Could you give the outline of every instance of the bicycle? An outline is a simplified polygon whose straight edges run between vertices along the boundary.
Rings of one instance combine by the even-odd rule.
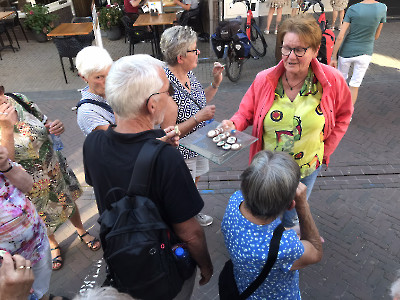
[[[263,35],[261,31],[257,25],[252,12],[249,0],[233,0],[232,4],[238,2],[242,2],[246,5],[247,11],[247,17],[246,22],[244,26],[244,31],[250,42],[251,49],[250,50],[250,56],[254,59],[265,56],[267,48],[267,44]],[[239,57],[234,47],[235,47],[234,41],[232,39],[227,46],[228,46],[224,55],[225,59],[225,64],[226,74],[229,79],[233,82],[238,81],[240,77],[243,64],[248,58],[244,57]]]

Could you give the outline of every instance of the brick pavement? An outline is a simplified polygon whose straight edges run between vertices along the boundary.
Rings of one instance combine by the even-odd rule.
[[[301,271],[300,279],[303,299],[388,299],[388,288],[395,275],[395,271],[400,268],[400,217],[399,192],[400,170],[399,149],[400,137],[398,130],[400,123],[397,86],[400,79],[399,68],[399,22],[385,24],[381,37],[376,44],[374,58],[361,88],[353,119],[347,134],[332,157],[330,167],[319,176],[310,199],[312,210],[321,233],[325,237],[324,257],[321,263]],[[77,202],[81,210],[84,223],[93,233],[98,234],[96,209],[92,189],[85,185],[81,157],[81,146],[84,139],[76,124],[75,114],[69,110],[80,96],[75,89],[83,87],[82,81],[68,69],[67,76],[70,84],[66,85],[63,79],[57,53],[52,43],[39,44],[34,42],[27,43],[20,39],[21,49],[19,53],[2,51],[3,60],[0,64],[0,82],[10,91],[22,91],[31,97],[50,117],[62,119],[67,129],[63,137],[65,145],[64,152],[84,187],[84,194]],[[221,166],[211,163],[211,172],[200,180],[199,188],[206,205],[204,211],[215,218],[214,224],[205,228],[209,249],[214,263],[215,275],[209,284],[203,287],[196,286],[192,299],[217,299],[217,276],[228,256],[221,237],[220,225],[229,196],[239,187],[239,175],[247,164],[249,151],[245,151]],[[104,277],[104,264],[101,260],[102,252],[91,252],[78,239],[70,223],[66,223],[56,233],[64,254],[65,264],[62,270],[53,273],[51,292],[71,297],[79,291],[100,283]],[[245,64],[243,76],[239,82],[234,84],[225,79],[215,99],[217,108],[216,119],[221,120],[232,115],[257,72],[274,64],[274,35],[269,35],[266,40],[270,46],[266,57],[258,61],[250,60]],[[110,42],[104,39],[105,46],[115,60],[128,53],[128,45],[122,41]],[[211,79],[210,70],[212,61],[199,64],[196,73],[201,82],[207,84]],[[208,44],[199,44],[203,56],[209,56],[210,50]],[[137,46],[137,51],[150,51],[147,44]],[[383,56],[388,58],[383,61],[378,59]]]

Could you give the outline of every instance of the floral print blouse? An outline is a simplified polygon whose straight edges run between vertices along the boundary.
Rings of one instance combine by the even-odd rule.
[[[28,198],[23,193],[10,183],[8,179],[0,171],[0,249],[8,251],[11,255],[18,254],[29,260],[34,264],[40,260],[44,256],[46,248],[42,240],[47,239],[45,225],[39,216],[34,206]]]
[[[24,95],[15,93],[18,98],[29,106],[31,113],[26,110],[12,98],[7,96],[7,100],[14,106],[17,112],[19,121],[14,127],[15,161],[22,165],[25,170],[33,176],[34,184],[33,188],[28,196],[34,204],[38,213],[45,223],[48,230],[48,234],[51,234],[73,214],[75,207],[75,200],[81,196],[82,192],[81,186],[71,168],[69,167],[65,158],[60,151],[53,150],[53,144],[47,129],[44,125],[47,119],[45,115],[39,110],[38,106],[29,100]]]

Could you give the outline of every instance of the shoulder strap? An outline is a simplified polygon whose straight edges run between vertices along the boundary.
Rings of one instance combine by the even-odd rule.
[[[239,295],[239,299],[243,300],[248,298],[251,294],[255,292],[259,286],[263,283],[266,278],[271,270],[277,258],[278,253],[281,239],[283,233],[285,229],[281,222],[275,229],[270,244],[268,256],[267,261],[263,268],[261,272],[253,282],[247,287],[243,293]]]
[[[148,196],[150,188],[151,182],[151,177],[153,173],[155,162],[159,152],[168,144],[158,141],[154,139],[147,141],[142,147],[136,160],[127,193],[130,196],[137,195]]]
[[[199,104],[191,95],[187,90],[181,88],[175,83],[171,81],[170,80],[170,84],[174,87],[173,88],[180,91],[181,92],[182,92],[187,95],[192,102],[194,102],[199,109],[200,111],[202,108]]]
[[[34,110],[25,102],[19,97],[16,95],[12,93],[5,93],[5,95],[10,97],[12,98],[19,104],[28,112],[34,115]]]
[[[101,107],[109,112],[113,114],[114,113],[111,107],[111,106],[106,103],[97,101],[92,99],[82,99],[77,103],[76,108],[77,109],[83,104],[88,103],[96,105]]]

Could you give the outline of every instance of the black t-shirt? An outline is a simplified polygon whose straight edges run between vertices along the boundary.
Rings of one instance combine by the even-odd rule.
[[[135,134],[123,134],[116,132],[111,126],[105,131],[94,131],[87,136],[83,148],[83,157],[86,182],[93,187],[100,215],[106,208],[105,197],[110,188],[119,187],[127,191],[132,174],[134,165],[140,150],[146,140],[159,138],[165,134],[163,130],[150,130]],[[161,214],[165,217],[167,223],[172,224],[180,223],[188,220],[201,211],[204,203],[195,185],[188,169],[179,151],[169,144],[161,150],[156,159],[151,184],[149,198],[159,203],[162,210]],[[112,197],[108,197],[107,201],[112,201]]]

